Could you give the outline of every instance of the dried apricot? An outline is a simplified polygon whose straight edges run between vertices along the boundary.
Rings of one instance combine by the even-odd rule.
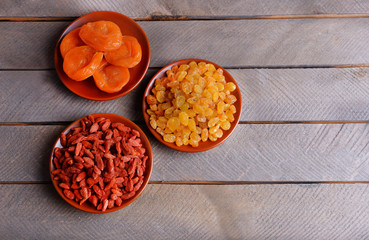
[[[122,39],[122,43],[119,49],[105,53],[105,57],[108,62],[114,65],[123,67],[132,68],[138,64],[141,60],[142,56],[142,52],[141,47],[139,43],[135,37],[131,36],[123,36]]]
[[[85,44],[81,39],[79,36],[79,33],[81,28],[77,28],[68,33],[63,39],[60,45],[60,51],[63,58],[64,58],[67,52],[72,49],[76,47],[85,45]]]
[[[112,93],[120,91],[128,82],[130,78],[130,74],[128,68],[117,66],[111,65],[104,60],[103,59],[104,62],[93,75],[94,80],[97,87],[101,90],[108,93]]]
[[[76,47],[67,52],[64,59],[63,68],[65,73],[72,79],[76,81],[80,81],[84,80],[93,75],[93,74],[99,66],[102,60],[103,56],[103,52],[97,52],[92,48],[88,46],[79,46],[81,47]]]
[[[110,21],[98,21],[94,22],[90,22],[82,26],[79,35],[80,37],[86,44],[99,51],[112,51],[117,49],[121,46],[122,42],[122,34],[120,29],[118,25]]]

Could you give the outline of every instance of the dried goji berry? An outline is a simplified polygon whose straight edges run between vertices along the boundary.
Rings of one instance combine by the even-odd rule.
[[[63,192],[66,197],[72,200],[76,197],[75,196],[73,192],[67,189],[63,189],[65,190]]]
[[[103,118],[98,118],[95,120],[92,116],[88,116],[80,122],[80,127],[75,127],[65,135],[65,147],[55,149],[53,161],[55,169],[51,174],[67,198],[72,199],[80,204],[84,204],[87,199],[98,210],[110,208],[114,206],[121,206],[124,200],[132,198],[141,187],[143,183],[144,175],[148,156],[143,155],[146,150],[142,145],[139,132],[129,128],[121,123],[112,123],[109,119]]]

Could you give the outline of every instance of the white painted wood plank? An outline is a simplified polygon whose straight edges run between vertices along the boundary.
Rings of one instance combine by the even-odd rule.
[[[92,0],[88,1],[66,0],[59,0],[56,4],[53,0],[33,1],[25,1],[3,0],[0,12],[0,16],[5,17],[67,17],[76,17],[93,11],[108,10],[122,13],[133,18],[143,18],[159,16],[175,16],[198,17],[258,16],[281,15],[293,15],[300,14],[304,15],[333,14],[360,14],[369,12],[369,3],[364,0],[349,1],[339,0],[333,1],[325,0],[321,1],[315,0],[287,0],[283,1],[251,0],[217,0],[207,1],[185,0],[174,0],[170,1],[160,0],[136,0],[114,1],[104,1]]]
[[[369,181],[369,124],[240,124],[233,135],[221,145],[209,151],[198,153],[183,153],[168,148],[152,137],[146,126],[142,126],[148,136],[153,148],[154,166],[151,181],[176,182],[186,181],[193,182],[219,181],[230,182],[278,182],[291,181],[296,182],[337,181]],[[0,126],[0,165],[0,182],[7,182],[50,181],[48,169],[49,158],[53,144],[64,127],[60,126]]]
[[[369,24],[369,18],[347,18],[345,19],[295,19],[273,20],[245,20],[223,21],[175,21],[139,22],[149,38],[152,52],[151,67],[162,67],[176,60],[187,58],[200,58],[212,61],[224,67],[256,67],[327,66],[365,64],[369,63],[369,52],[363,50],[369,48],[369,29],[365,26]],[[0,22],[0,34],[4,37],[0,38],[0,69],[44,69],[53,68],[53,50],[59,35],[69,22]]]
[[[0,185],[0,210],[2,214],[0,221],[0,231],[3,238],[10,239],[116,239],[122,238],[133,239],[271,239],[276,240],[283,239],[369,239],[368,221],[369,215],[369,185],[365,184],[281,185],[232,185],[228,186],[216,185],[163,185],[149,184],[141,196],[128,207],[116,212],[100,215],[82,212],[66,204],[58,195],[50,184],[35,184],[31,185]]]
[[[230,70],[230,72],[237,81],[241,90],[243,101],[243,107],[242,120],[251,121],[360,121],[365,121],[369,119],[369,68],[354,68],[334,69],[321,68],[319,69],[269,69],[247,70]]]
[[[367,121],[369,117],[369,68],[355,68],[333,69],[320,68],[320,69],[233,69],[228,71],[236,80],[241,90],[243,103],[241,121]],[[64,87],[54,71],[0,71],[0,122],[39,122],[72,121],[90,113],[101,112],[112,112],[134,120],[142,121],[141,103],[143,94],[147,84],[157,70],[150,70],[141,84],[131,93],[121,98],[105,102],[97,102],[84,99],[74,94]]]
[[[0,122],[44,122],[67,121],[74,121],[81,117],[92,113],[105,112],[115,113],[126,117],[133,120],[143,120],[141,108],[144,90],[148,82],[155,72],[150,70],[146,76],[144,82],[140,84],[137,88],[127,95],[117,99],[109,101],[94,101],[85,99],[75,94],[65,87],[54,70],[46,71],[6,71],[0,72]]]

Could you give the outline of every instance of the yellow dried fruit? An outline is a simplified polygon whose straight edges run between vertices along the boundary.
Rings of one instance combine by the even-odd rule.
[[[189,103],[186,102],[184,103],[183,104],[180,108],[181,111],[185,111],[189,109],[190,107]]]
[[[193,61],[188,64],[183,64],[179,66],[175,66],[166,72],[167,76],[156,80],[155,86],[152,90],[150,95],[146,97],[146,101],[150,107],[146,111],[150,116],[150,126],[163,136],[165,142],[175,143],[177,146],[190,145],[194,147],[198,146],[200,141],[204,142],[209,140],[214,141],[222,137],[225,131],[230,129],[236,112],[236,107],[233,105],[237,100],[236,96],[229,94],[236,89],[236,85],[231,82],[226,83],[222,68],[216,69],[214,65],[203,62],[197,63]]]
[[[230,122],[228,121],[224,121],[223,123],[222,121],[220,127],[224,130],[229,130],[231,126]]]
[[[207,141],[209,135],[208,130],[207,128],[203,128],[201,134],[201,139],[203,142]]]
[[[165,142],[167,142],[171,143],[175,142],[176,138],[174,134],[164,134],[163,138]]]
[[[167,102],[162,104],[161,105],[161,109],[164,110],[165,110],[171,107],[172,106],[171,103]]]
[[[155,104],[151,105],[149,105],[150,109],[153,111],[157,111],[158,110],[158,106]]]
[[[227,95],[225,99],[225,102],[228,104],[232,104],[236,102],[237,100],[237,98],[233,95]]]
[[[232,114],[233,112],[233,114],[237,112],[236,107],[233,105],[231,105],[229,109]]]
[[[201,138],[196,132],[192,132],[190,135],[190,140],[196,141],[200,141],[201,139]]]
[[[177,146],[182,146],[183,144],[183,143],[182,139],[177,137],[175,142]]]
[[[177,97],[176,97],[175,101],[176,99],[176,107],[180,107],[179,108],[186,102],[186,100],[185,96],[181,95]]]
[[[229,82],[225,84],[225,90],[227,90],[231,92],[235,90],[236,89],[236,85],[234,83],[230,82]]]
[[[178,129],[180,125],[180,120],[176,117],[171,117],[167,122],[167,127],[174,132],[174,131]]]
[[[148,95],[146,98],[147,104],[152,105],[157,103],[157,102],[156,98],[152,95]]]
[[[179,66],[178,71],[184,71],[188,69],[189,69],[189,65],[185,64],[183,64]]]
[[[154,111],[150,110],[152,109],[147,109],[146,112],[151,116],[155,114]]]
[[[217,84],[216,82],[216,85],[218,89],[219,92],[220,90],[220,92],[224,90],[224,84],[218,82]]]
[[[212,136],[214,135],[209,135],[209,140],[213,141],[213,142],[217,140],[217,137]]]
[[[189,121],[189,117],[187,113],[183,111],[179,113],[179,118],[180,122],[183,126],[187,126]]]
[[[199,143],[199,141],[195,141],[191,139],[190,138],[189,143],[192,147],[198,147]]]
[[[154,129],[156,129],[157,128],[157,124],[156,120],[152,119],[150,121],[150,126]]]
[[[182,134],[183,138],[189,138],[191,133],[191,130],[189,128],[185,128],[182,130]]]
[[[173,131],[167,127],[164,129],[164,133],[168,134],[173,133]]]
[[[218,129],[213,135],[215,136],[213,137],[221,138],[223,135],[223,131],[220,129]]]
[[[209,128],[209,133],[212,135],[219,129],[220,125],[220,123],[219,123],[214,126]]]
[[[156,130],[159,134],[163,136],[165,134],[163,130],[161,129],[163,128],[157,127]]]
[[[207,116],[212,116],[213,114],[213,110],[210,108],[206,108],[204,112],[204,116],[209,117]]]
[[[219,118],[217,117],[213,118],[211,118],[208,123],[208,127],[210,128],[215,126],[219,121]]]
[[[218,114],[222,114],[224,110],[225,103],[223,101],[219,101],[221,102],[218,102],[217,107],[217,112]]]
[[[181,90],[186,94],[192,93],[191,92],[192,90],[192,86],[190,82],[188,81],[182,81],[180,85],[181,85]]]
[[[207,119],[206,118],[204,115],[197,115],[197,117],[196,118],[199,123],[205,123]]]
[[[201,94],[203,90],[201,86],[197,84],[195,84],[194,87],[194,92],[197,93]]]
[[[196,131],[196,125],[195,121],[191,118],[192,119],[189,119],[188,123],[188,127],[190,131]]]
[[[182,71],[180,71],[176,73],[175,78],[179,81],[181,81],[186,77],[187,73],[188,72]]]
[[[232,112],[228,110],[226,113],[226,115],[229,121],[232,122],[234,121],[234,117],[232,113],[230,113]]]
[[[197,67],[197,63],[194,61],[193,61],[189,63],[189,67],[192,68],[193,68]]]
[[[216,69],[214,65],[212,64],[206,64],[206,67],[209,72],[213,72],[217,70]]]
[[[163,103],[165,100],[165,92],[163,91],[158,91],[156,95],[156,98],[159,103]]]

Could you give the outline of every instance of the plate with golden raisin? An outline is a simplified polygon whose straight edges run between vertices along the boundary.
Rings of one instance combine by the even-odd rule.
[[[242,102],[240,90],[236,82],[230,74],[223,68],[216,64],[206,60],[198,59],[184,59],[171,63],[163,68],[152,78],[147,87],[144,94],[143,105],[143,112],[145,121],[152,134],[161,142],[167,146],[176,150],[186,152],[199,152],[211,149],[221,144],[232,134],[240,119]]]

